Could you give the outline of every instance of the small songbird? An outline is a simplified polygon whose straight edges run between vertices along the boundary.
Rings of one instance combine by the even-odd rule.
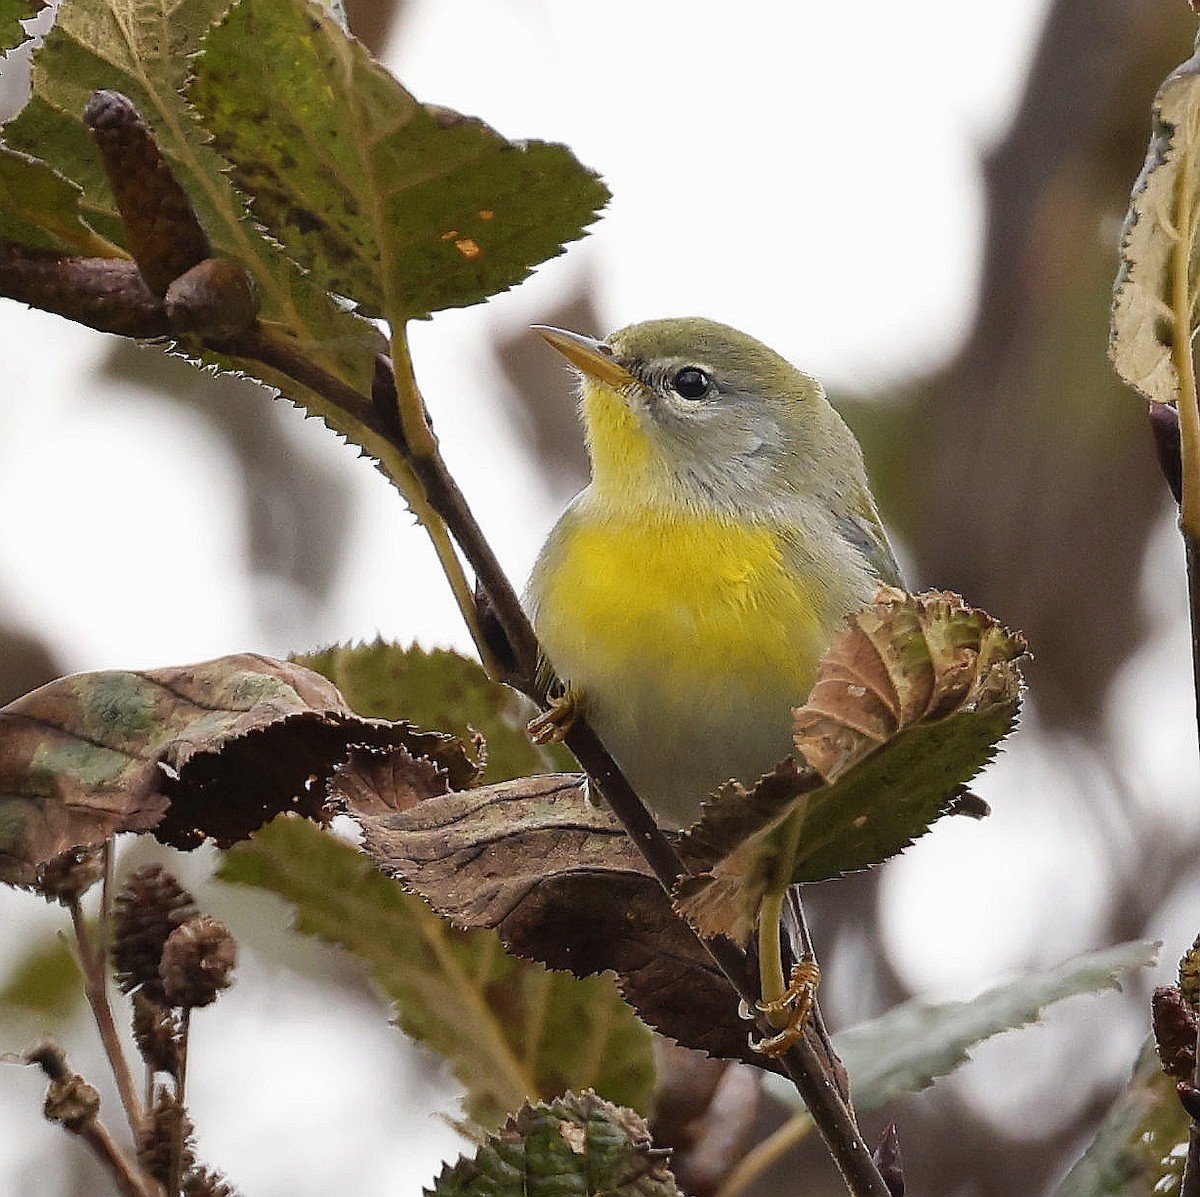
[[[867,483],[860,447],[815,380],[752,337],[705,318],[680,318],[634,324],[601,341],[549,327],[537,331],[581,372],[580,401],[593,478],[559,519],[535,563],[525,600],[548,665],[567,690],[558,712],[581,710],[663,826],[684,826],[696,820],[702,800],[731,777],[751,783],[792,752],[792,708],[803,703],[814,681],[817,660],[843,625],[845,614],[869,604],[881,582],[900,586],[899,572]]]

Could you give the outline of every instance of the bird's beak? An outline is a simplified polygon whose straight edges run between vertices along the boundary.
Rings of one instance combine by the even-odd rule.
[[[610,386],[620,389],[636,384],[637,380],[622,366],[614,358],[612,349],[604,342],[572,332],[548,326],[534,325],[533,329],[580,371]]]

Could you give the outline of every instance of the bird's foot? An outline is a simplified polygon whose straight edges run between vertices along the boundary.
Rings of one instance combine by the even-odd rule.
[[[765,1016],[768,1022],[781,1028],[777,1034],[756,1040],[751,1036],[749,1044],[753,1051],[771,1058],[782,1056],[803,1037],[805,1027],[813,1011],[820,978],[820,969],[815,960],[797,962],[792,971],[788,987],[777,1000],[756,1003],[756,1010]]]
[[[568,690],[564,694],[550,699],[548,709],[529,722],[527,730],[534,743],[540,746],[545,746],[562,742],[580,715],[580,706],[572,691]]]

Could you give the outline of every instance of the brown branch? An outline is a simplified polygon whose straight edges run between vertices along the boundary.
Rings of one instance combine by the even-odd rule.
[[[78,947],[85,994],[113,1073],[131,1132],[135,1141],[143,1123],[143,1112],[131,1069],[121,1045],[108,996],[107,982],[108,976],[105,942],[92,940],[79,901],[76,897],[69,906]]]
[[[162,1191],[158,1185],[151,1185],[118,1148],[107,1128],[103,1123],[96,1119],[82,1125],[75,1132],[88,1146],[103,1164],[107,1167],[123,1197],[162,1197]]]

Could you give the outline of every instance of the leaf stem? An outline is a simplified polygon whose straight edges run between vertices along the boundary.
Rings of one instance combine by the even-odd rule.
[[[1191,257],[1197,229],[1196,197],[1193,193],[1192,169],[1189,163],[1182,163],[1177,174],[1175,209],[1181,216],[1179,232],[1173,243],[1171,267],[1171,300],[1174,316],[1172,355],[1179,382],[1178,410],[1180,421],[1182,464],[1182,480],[1181,521],[1185,536],[1190,540],[1200,540],[1200,407],[1198,403],[1191,316],[1195,296],[1191,280]]]
[[[429,420],[427,411],[415,379],[405,326],[399,325],[393,328],[391,340],[392,354],[392,372],[395,398],[403,440],[410,458],[432,458],[438,456],[438,445]]]
[[[779,1003],[784,996],[787,986],[784,975],[781,950],[780,925],[786,891],[776,888],[764,895],[758,913],[758,953],[761,995],[763,1003]],[[785,1013],[777,1025],[786,1026],[787,1017]]]
[[[493,676],[498,676],[498,664],[481,626],[473,590],[469,584],[447,527],[449,522],[429,484],[431,478],[440,481],[436,494],[453,500],[448,505],[461,524],[461,513],[469,510],[455,486],[451,492],[442,479],[449,480],[414,373],[406,333],[403,327],[393,328],[391,369],[382,373],[383,389],[390,390],[399,420],[399,430],[409,466],[423,484],[424,494],[435,514],[423,520],[462,616],[486,670]],[[377,387],[381,380],[377,362]]]
[[[179,1017],[179,1033],[177,1039],[177,1065],[175,1075],[175,1117],[172,1132],[168,1194],[172,1197],[180,1193],[185,1169],[186,1113],[186,1081],[191,1007],[182,1007]]]
[[[800,1111],[793,1115],[773,1132],[750,1149],[727,1175],[712,1197],[738,1197],[771,1166],[806,1138],[813,1128],[813,1120],[808,1111]]]

